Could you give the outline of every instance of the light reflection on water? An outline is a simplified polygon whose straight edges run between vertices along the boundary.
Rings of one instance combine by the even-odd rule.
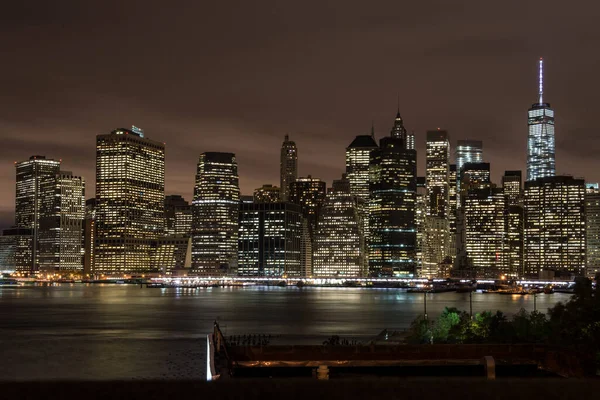
[[[0,345],[3,350],[3,361],[0,365],[0,379],[108,379],[145,378],[192,378],[203,374],[204,337],[211,331],[214,319],[218,319],[226,334],[262,334],[282,335],[277,341],[320,344],[327,336],[336,334],[350,338],[367,339],[386,329],[397,330],[408,328],[413,320],[424,312],[423,294],[409,293],[396,289],[264,287],[259,286],[193,289],[151,289],[132,285],[98,285],[69,284],[58,286],[0,290]],[[522,309],[533,310],[533,296],[515,296],[473,293],[473,312],[500,310],[510,315]],[[469,293],[427,293],[427,313],[432,318],[440,314],[446,306],[469,311]],[[567,301],[569,294],[537,295],[537,309],[543,312],[559,301]]]

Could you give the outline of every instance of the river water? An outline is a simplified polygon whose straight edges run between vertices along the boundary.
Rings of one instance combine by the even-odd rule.
[[[64,284],[48,287],[0,288],[0,380],[111,379],[201,379],[205,378],[206,335],[212,331],[213,321],[217,320],[226,335],[249,334],[270,334],[278,337],[271,343],[287,343],[320,344],[326,338],[334,334],[350,339],[367,340],[384,330],[400,330],[408,328],[413,320],[424,312],[424,294],[407,293],[398,289],[265,287],[182,289],[141,288],[134,285],[108,285]],[[518,312],[522,308],[531,311],[534,306],[533,296],[519,296],[473,293],[473,312],[500,310],[509,315]],[[427,294],[427,312],[432,319],[449,306],[469,311],[469,293],[451,293]],[[537,295],[537,309],[544,312],[559,301],[568,301],[569,294]]]

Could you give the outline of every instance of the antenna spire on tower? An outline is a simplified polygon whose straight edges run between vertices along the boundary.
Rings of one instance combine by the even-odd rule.
[[[540,57],[539,64],[539,103],[542,104],[543,102],[543,58]]]
[[[374,121],[372,120],[371,132],[371,136],[374,138],[375,138],[374,125]]]

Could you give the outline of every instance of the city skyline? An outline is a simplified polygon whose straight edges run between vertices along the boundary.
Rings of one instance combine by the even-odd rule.
[[[205,151],[230,151],[238,156],[241,190],[245,195],[265,183],[278,184],[278,157],[266,153],[280,146],[285,133],[299,146],[299,176],[313,175],[330,183],[343,172],[344,149],[357,134],[368,134],[373,119],[377,138],[389,135],[398,103],[408,131],[415,131],[418,154],[424,154],[425,131],[439,127],[448,130],[452,140],[471,138],[484,141],[487,159],[492,165],[495,183],[506,169],[526,170],[526,110],[537,99],[537,61],[542,55],[546,62],[546,97],[557,111],[556,142],[557,174],[569,173],[594,181],[600,181],[593,155],[595,122],[588,110],[600,81],[594,69],[599,57],[592,47],[598,34],[585,28],[593,24],[594,4],[584,16],[577,9],[555,13],[552,1],[543,9],[527,5],[467,4],[459,14],[441,3],[438,8],[394,3],[358,7],[351,3],[342,8],[321,8],[321,17],[301,7],[289,13],[289,4],[267,13],[268,5],[244,5],[233,9],[217,4],[209,10],[215,21],[229,20],[222,45],[211,44],[209,32],[222,31],[213,20],[198,21],[198,4],[161,12],[157,21],[155,4],[148,2],[143,9],[131,9],[127,4],[100,9],[92,15],[76,3],[66,11],[62,6],[25,9],[12,3],[6,13],[44,24],[44,37],[32,33],[36,25],[7,21],[8,58],[21,61],[0,66],[5,90],[0,98],[3,106],[0,187],[0,225],[9,227],[14,202],[10,164],[36,154],[63,160],[64,166],[87,179],[87,193],[94,193],[94,136],[131,124],[142,126],[150,137],[167,143],[166,194],[178,193],[191,200],[197,156]],[[115,22],[139,19],[144,20],[147,37],[130,36],[129,41],[110,28]],[[180,21],[178,30],[167,29],[162,17]],[[127,69],[113,60],[132,57]],[[367,34],[359,41],[353,32],[358,27]],[[449,36],[448,25],[465,27]],[[411,24],[389,23],[401,16]],[[424,164],[420,156],[418,175],[424,175]],[[183,60],[179,63],[162,63],[163,58]],[[511,34],[506,36],[506,21],[511,20]],[[530,32],[545,37],[535,41]],[[333,15],[340,15],[332,27]]]

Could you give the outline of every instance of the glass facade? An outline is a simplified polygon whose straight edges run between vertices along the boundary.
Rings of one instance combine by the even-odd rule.
[[[238,276],[290,277],[301,277],[306,275],[306,267],[302,265],[303,260],[302,251],[302,242],[303,230],[307,228],[303,222],[304,218],[298,205],[284,202],[267,203],[241,204],[239,212],[238,266]]]
[[[30,240],[21,240],[22,245],[17,248],[16,269],[26,273],[38,273],[40,268],[40,241],[48,243],[57,232],[56,222],[60,212],[56,202],[57,180],[60,170],[60,161],[47,159],[43,156],[33,156],[28,160],[16,163],[15,223],[17,228],[32,230]],[[44,226],[39,226],[42,221]],[[49,224],[52,220],[55,224]]]
[[[370,183],[368,253],[369,272],[370,276],[384,276],[413,277],[416,273],[416,223],[415,218],[416,196],[416,150],[406,150],[402,139],[394,137],[381,138],[379,148],[371,151],[370,170]]]
[[[98,135],[96,142],[96,217],[95,226],[96,232],[94,268],[92,273],[101,274],[134,274],[154,271],[151,258],[152,242],[165,232],[164,208],[165,160],[165,144],[144,137],[139,128],[132,130],[122,128],[105,135]]]
[[[535,277],[542,275],[547,271],[578,275],[584,275],[586,270],[586,242],[585,209],[585,188],[584,181],[567,176],[554,176],[525,182],[524,199],[524,251],[525,255],[524,270],[525,275]]]
[[[555,152],[554,111],[550,108],[550,104],[543,102],[543,60],[539,60],[539,101],[531,106],[528,112],[528,139],[527,146],[528,150],[527,163],[527,180],[531,181],[536,179],[555,175]]]
[[[296,181],[298,174],[297,172],[298,168],[298,151],[295,142],[289,140],[289,136],[285,134],[285,138],[281,148],[280,161],[280,189],[281,193],[280,197],[282,201],[287,201],[288,199],[291,183]]]
[[[200,155],[197,171],[193,202],[192,241],[192,274],[215,276],[237,274],[238,254],[238,224],[240,200],[239,180],[236,157],[233,153],[206,152]]]
[[[359,277],[365,275],[364,250],[365,252],[364,237],[359,209],[365,209],[359,204],[365,201],[351,194],[350,183],[345,177],[341,180],[334,181],[332,189],[328,193],[321,212],[317,231],[314,242],[313,269],[313,277]]]

